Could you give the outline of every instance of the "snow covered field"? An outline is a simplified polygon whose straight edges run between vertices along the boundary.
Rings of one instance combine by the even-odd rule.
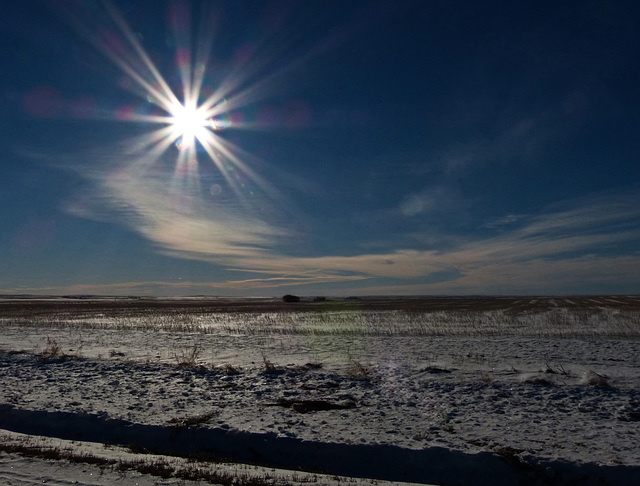
[[[284,484],[400,481],[448,485],[551,484],[640,484],[640,297],[334,300],[285,304],[277,300],[184,299],[180,300],[0,299],[0,480],[7,484],[33,484],[47,477],[50,484],[114,484],[192,484],[202,484],[208,477],[220,484]],[[164,471],[165,479],[148,475]]]

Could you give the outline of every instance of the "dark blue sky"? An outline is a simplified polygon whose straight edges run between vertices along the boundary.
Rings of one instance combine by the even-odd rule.
[[[426,1],[316,1],[124,2],[26,0],[4,4],[0,25],[0,179],[0,293],[201,294],[232,295],[328,294],[449,294],[640,293],[640,32],[640,4],[634,1],[526,2]],[[196,122],[184,121],[185,84],[191,87]]]

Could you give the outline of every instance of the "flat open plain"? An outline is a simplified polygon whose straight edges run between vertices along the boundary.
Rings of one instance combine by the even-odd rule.
[[[243,481],[247,484],[335,483],[385,481],[431,484],[639,484],[640,458],[637,453],[640,424],[640,296],[529,296],[525,297],[451,297],[330,299],[286,304],[279,299],[0,298],[0,430],[4,452],[0,459],[0,477],[8,484],[30,484],[35,472],[59,485],[72,479],[82,484],[110,484],[90,481],[95,467],[72,461],[93,461],[105,482],[111,473],[153,485],[147,473],[164,471],[166,485],[185,480]],[[140,464],[165,464],[153,471]],[[55,459],[58,473],[46,472]]]

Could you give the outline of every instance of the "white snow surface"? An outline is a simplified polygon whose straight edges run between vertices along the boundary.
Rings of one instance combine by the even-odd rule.
[[[16,441],[16,432],[32,438],[118,445],[134,444],[165,456],[196,454],[269,468],[324,472],[327,485],[334,474],[362,482],[372,479],[430,484],[640,484],[640,328],[618,339],[605,332],[589,334],[563,331],[563,337],[537,337],[531,332],[495,332],[490,336],[377,334],[328,332],[323,334],[248,332],[242,328],[194,332],[108,327],[110,315],[103,315],[99,328],[72,323],[45,324],[46,316],[18,322],[7,317],[0,328],[0,430],[2,442]],[[38,478],[53,474],[50,461],[2,453],[0,457],[0,478],[7,484],[29,484],[29,470],[38,471]],[[96,467],[70,464],[55,472],[63,479]],[[110,484],[106,476],[95,482],[77,480],[82,484]],[[152,484],[149,479],[139,475],[139,484]]]

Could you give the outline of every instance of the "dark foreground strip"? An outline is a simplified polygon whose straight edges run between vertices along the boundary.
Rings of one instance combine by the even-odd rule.
[[[15,409],[9,405],[0,405],[0,428],[26,434],[126,446],[133,446],[168,455],[183,455],[287,469],[303,470],[355,477],[447,485],[472,484],[476,486],[571,484],[592,485],[640,485],[640,467],[587,464],[578,465],[561,461],[532,465],[519,462],[517,458],[486,452],[470,454],[438,447],[416,450],[387,445],[356,445],[310,441],[265,434],[213,428],[180,428],[156,425],[146,425],[110,418],[106,415],[79,414]]]

